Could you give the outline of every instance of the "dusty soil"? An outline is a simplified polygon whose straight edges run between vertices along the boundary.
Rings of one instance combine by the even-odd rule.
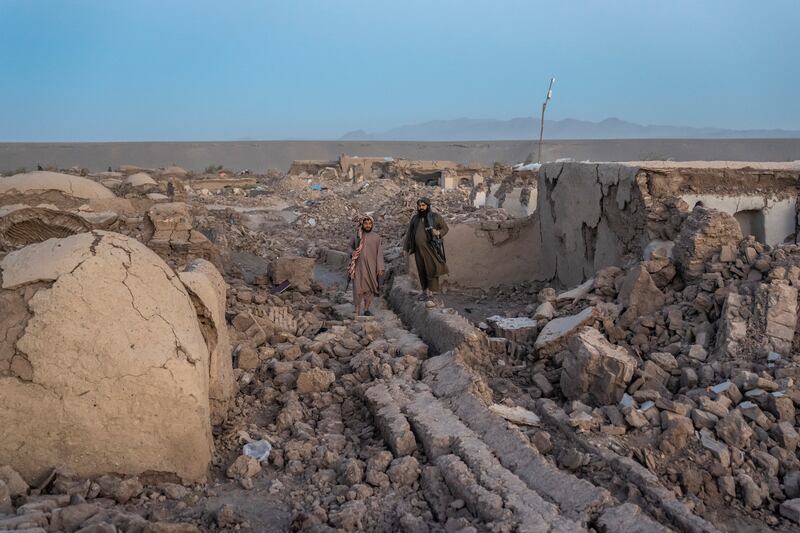
[[[80,166],[96,171],[133,163],[146,167],[164,167],[175,164],[197,172],[211,165],[219,165],[236,170],[245,169],[261,171],[271,168],[287,170],[294,159],[334,160],[342,153],[359,156],[390,157],[427,160],[448,160],[467,164],[470,160],[490,164],[496,161],[512,164],[525,161],[535,150],[535,141],[446,142],[307,141],[242,141],[238,142],[150,142],[128,143],[0,143],[0,172],[24,167],[32,171],[38,165],[65,168]],[[700,140],[666,140],[598,140],[546,141],[543,147],[543,160],[552,161],[562,158],[571,158],[578,161],[632,161],[672,159],[678,161],[791,161],[800,158],[800,139]]]

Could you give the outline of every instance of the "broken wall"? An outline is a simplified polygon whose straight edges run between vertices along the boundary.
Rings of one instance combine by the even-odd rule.
[[[471,202],[474,207],[503,208],[508,215],[514,218],[524,218],[530,216],[536,211],[538,195],[538,171],[515,171],[503,172],[504,169],[495,169],[494,175],[486,179],[476,174],[472,179],[473,189],[470,196]]]
[[[734,215],[745,234],[754,234],[757,239],[772,245],[797,238],[797,196],[800,189],[800,170],[782,163],[744,163],[732,165],[724,162],[636,162],[619,164],[601,163],[550,163],[540,167],[537,213],[541,220],[541,254],[553,256],[554,266],[550,279],[566,286],[576,285],[606,266],[621,266],[630,261],[641,259],[647,244],[655,240],[670,242],[675,239],[689,211],[698,203]]]
[[[510,191],[501,198],[498,198],[497,194],[499,187],[492,186],[490,192],[485,198],[485,205],[488,207],[502,208],[511,216],[517,218],[525,217],[533,214],[536,210],[536,204],[538,196],[536,188],[515,188]]]
[[[664,167],[665,163],[643,164],[641,171],[653,198],[676,197],[686,202],[689,211],[697,204],[733,215],[740,224],[744,236],[753,235],[760,242],[771,245],[796,240],[797,214],[797,196],[800,191],[800,171],[779,163],[769,164],[746,164],[732,165],[720,168],[715,163],[708,163],[709,167],[693,166],[684,168]]]
[[[223,178],[198,178],[183,181],[182,185],[196,191],[200,191],[204,190],[217,192],[224,189],[245,188],[254,188],[257,184],[257,179],[250,177],[227,177]]]
[[[688,194],[682,194],[681,198],[688,204],[690,209],[699,203],[706,207],[725,212],[734,216],[740,224],[744,236],[753,235],[758,241],[766,244],[775,245],[792,240],[796,231],[796,214],[797,204],[796,197],[782,198],[776,196],[742,195]]]
[[[339,160],[339,168],[341,169],[342,175],[353,181],[361,181],[365,179],[375,179],[383,177],[385,172],[385,166],[393,161],[391,158],[377,157],[368,157],[350,156],[342,154]]]
[[[503,208],[511,217],[518,218],[523,218],[532,215],[536,210],[538,195],[538,191],[535,185],[531,186],[504,187],[504,184],[491,184],[488,191],[483,191],[483,206],[495,208]],[[476,193],[476,200],[479,200],[479,195]]]
[[[181,202],[173,202],[153,205],[147,212],[145,231],[143,238],[145,244],[165,260],[174,268],[181,268],[189,263],[193,258],[200,258],[208,260],[219,270],[223,270],[220,252],[206,236],[193,228],[193,218],[190,207],[186,204]]]
[[[311,175],[318,174],[328,167],[333,167],[340,171],[339,161],[333,160],[294,160],[289,168],[288,175],[295,176],[304,173]]]
[[[646,187],[638,175],[638,168],[619,164],[550,163],[542,166],[539,174],[537,214],[541,222],[541,247],[536,250],[540,259],[538,268],[546,277],[566,286],[574,286],[591,276],[602,267],[621,264],[628,259],[639,257],[648,242],[647,231]]]
[[[479,221],[459,223],[451,223],[445,241],[449,274],[443,279],[446,284],[460,287],[481,288],[485,289],[524,282],[532,279],[539,280],[546,280],[552,270],[551,257],[542,253],[541,235],[538,218],[534,215],[523,219],[504,221]],[[416,281],[417,275],[414,260],[410,259],[408,263],[409,274]]]

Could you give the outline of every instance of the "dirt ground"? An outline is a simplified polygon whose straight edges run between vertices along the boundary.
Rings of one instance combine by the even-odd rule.
[[[235,170],[247,169],[262,172],[269,168],[287,170],[294,159],[312,159],[335,160],[343,153],[359,156],[388,157],[428,160],[448,160],[467,164],[470,160],[490,164],[496,161],[511,164],[522,162],[534,153],[534,141],[412,142],[347,141],[239,141],[235,142],[86,143],[0,143],[0,172],[23,168],[33,170],[38,165],[65,168],[77,166],[99,171],[131,163],[147,167],[165,167],[174,164],[198,172],[210,165],[220,165]],[[635,161],[665,159],[680,161],[704,160],[741,161],[789,161],[797,159],[800,152],[800,139],[702,140],[665,140],[594,140],[544,141],[543,160],[552,161],[562,158],[571,158],[578,161]]]

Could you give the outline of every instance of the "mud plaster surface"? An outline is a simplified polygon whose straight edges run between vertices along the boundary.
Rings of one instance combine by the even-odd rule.
[[[43,190],[59,190],[73,197],[88,199],[115,198],[115,194],[102,185],[91,180],[82,177],[54,172],[41,171],[14,175],[10,177],[0,178],[0,193],[15,191],[21,192]]]
[[[196,312],[183,285],[160,258],[137,241],[116,234],[95,232],[37,244],[7,255],[0,264],[4,289],[24,290],[24,285],[38,281],[52,281],[51,288],[41,288],[28,300],[29,317],[26,328],[12,349],[31,364],[29,376],[0,376],[0,427],[12,429],[0,446],[0,464],[13,462],[28,480],[36,478],[53,466],[66,465],[80,475],[90,476],[105,472],[134,473],[149,471],[172,473],[183,479],[204,479],[212,450],[208,402],[208,351],[196,319]]]
[[[544,165],[540,172],[538,214],[541,221],[542,251],[539,268],[542,279],[553,279],[566,286],[573,286],[590,277],[600,268],[619,262],[624,255],[634,253],[638,255],[645,244],[644,227],[644,208],[637,186],[637,168],[613,164],[556,163]]]
[[[210,350],[209,373],[209,396],[213,422],[218,423],[223,419],[228,407],[228,403],[234,395],[235,389],[231,364],[231,345],[225,315],[227,284],[213,264],[203,259],[196,259],[188,265],[186,270],[177,275],[187,288],[194,302],[206,342]]]

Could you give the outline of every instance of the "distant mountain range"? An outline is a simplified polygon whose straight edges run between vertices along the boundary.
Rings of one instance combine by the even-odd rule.
[[[735,130],[716,128],[700,128],[680,126],[642,125],[624,121],[616,118],[611,118],[598,122],[592,122],[573,119],[555,120],[545,120],[545,139],[682,139],[796,138],[800,138],[800,130]],[[519,140],[539,139],[539,118],[528,117],[503,120],[462,118],[451,120],[440,120],[411,125],[402,126],[379,132],[353,131],[342,136],[340,140],[432,141]]]

